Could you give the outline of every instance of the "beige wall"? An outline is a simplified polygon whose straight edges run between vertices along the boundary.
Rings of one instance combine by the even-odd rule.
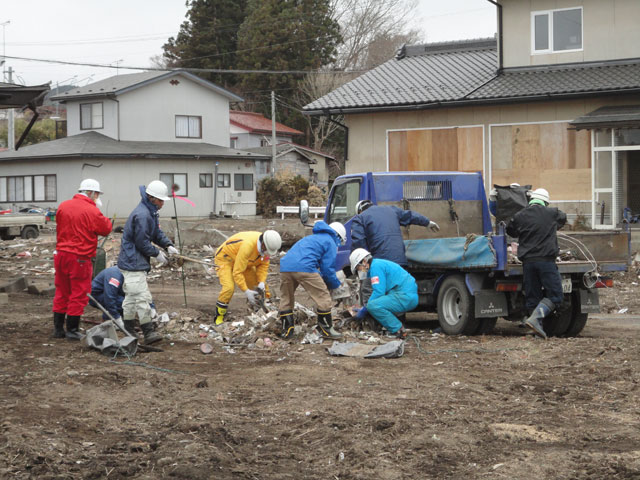
[[[620,59],[640,57],[640,29],[638,25],[640,18],[640,1],[636,0],[501,0],[503,7],[503,40],[504,50],[503,67],[510,67]],[[583,7],[583,51],[575,52],[531,55],[531,12],[566,8]]]

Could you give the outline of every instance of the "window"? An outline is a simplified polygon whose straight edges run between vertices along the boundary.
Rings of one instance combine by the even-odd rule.
[[[253,174],[234,174],[234,188],[236,191],[243,190],[253,190]]]
[[[230,174],[218,174],[217,177],[217,187],[222,188],[229,188],[230,186]]]
[[[22,202],[45,201],[56,201],[57,186],[56,179],[56,175],[36,175],[32,176],[22,176],[0,177],[0,202]]]
[[[531,28],[532,32],[532,51],[534,54],[572,51],[582,50],[582,8],[572,8],[556,10],[532,12]]]
[[[103,103],[92,103],[90,104],[80,104],[80,125],[81,130],[96,129],[103,129]]]
[[[337,221],[343,223],[345,223],[355,215],[355,207],[360,198],[360,178],[333,186],[329,207],[329,223]]]
[[[169,173],[160,173],[160,180],[168,186],[170,196],[172,191],[176,194],[184,197],[188,196],[188,191],[187,174]]]
[[[202,133],[201,116],[188,116],[176,115],[175,120],[175,129],[177,138],[202,138]]]
[[[231,137],[230,142],[230,148],[234,149],[237,148],[237,143],[238,137]]]
[[[208,173],[204,173],[199,175],[199,184],[200,188],[212,188],[213,178],[213,174]]]
[[[268,146],[271,144],[265,139],[261,139],[260,142],[260,146],[263,147]]]

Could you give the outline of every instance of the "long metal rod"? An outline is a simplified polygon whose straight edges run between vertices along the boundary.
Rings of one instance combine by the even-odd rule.
[[[175,197],[175,191],[172,196],[173,200],[174,209],[176,225],[177,235],[180,252],[182,254],[182,245],[180,235],[179,223],[178,219],[176,202]],[[181,267],[181,274],[183,287],[184,303],[185,307],[188,307],[187,303],[186,288],[184,269],[184,264]]]

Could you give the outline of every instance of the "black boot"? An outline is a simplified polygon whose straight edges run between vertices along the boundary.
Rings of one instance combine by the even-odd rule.
[[[131,320],[123,320],[123,323],[125,328],[130,335],[137,338],[137,334],[135,330],[135,319]]]
[[[152,322],[148,322],[140,325],[144,336],[144,344],[151,344],[163,340],[163,336],[154,330]]]
[[[281,321],[282,328],[281,331],[281,338],[288,339],[292,337],[294,333],[294,318],[292,310],[286,310],[279,313],[279,318]]]
[[[329,338],[337,339],[342,338],[342,335],[333,328],[331,312],[317,312],[318,318],[317,327],[318,331],[322,337]]]
[[[54,316],[53,320],[54,324],[53,338],[65,338],[64,321],[65,323],[65,313],[54,312]]]
[[[84,335],[80,333],[79,328],[80,316],[71,316],[67,315],[66,320],[67,331],[65,335],[67,339],[72,340],[78,340],[82,339]]]

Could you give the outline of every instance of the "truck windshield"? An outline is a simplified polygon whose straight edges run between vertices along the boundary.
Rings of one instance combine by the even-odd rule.
[[[360,192],[361,180],[357,179],[334,186],[329,207],[329,223],[334,222],[339,222],[344,223],[355,215],[355,207],[360,198]]]

